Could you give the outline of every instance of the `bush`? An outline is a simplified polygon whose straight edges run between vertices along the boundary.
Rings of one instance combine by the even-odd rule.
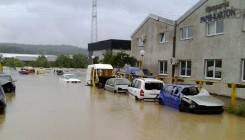
[[[238,115],[238,116],[242,116],[245,117],[245,103],[240,103],[242,104],[238,104],[236,107],[232,108],[234,107],[229,107],[227,108],[227,112]]]

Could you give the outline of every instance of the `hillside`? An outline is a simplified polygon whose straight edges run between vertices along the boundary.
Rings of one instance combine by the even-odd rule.
[[[0,53],[12,53],[29,54],[51,54],[55,55],[66,54],[76,54],[78,53],[87,54],[87,49],[79,48],[75,46],[69,45],[38,45],[24,44],[6,43],[0,43]]]

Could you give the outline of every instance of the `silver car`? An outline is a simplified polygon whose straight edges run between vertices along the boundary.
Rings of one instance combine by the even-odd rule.
[[[124,78],[111,78],[110,80],[109,78],[106,82],[104,89],[115,93],[121,93],[125,92],[124,93],[128,91],[128,86],[130,85],[130,81],[128,79]]]

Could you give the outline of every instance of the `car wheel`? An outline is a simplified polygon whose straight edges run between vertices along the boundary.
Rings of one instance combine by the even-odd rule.
[[[7,87],[6,90],[6,92],[10,93],[11,92],[11,88],[9,87]]]
[[[117,93],[116,89],[115,91],[114,89],[114,93]]]
[[[160,105],[164,105],[164,103],[162,99],[160,97],[159,99],[159,103]]]
[[[139,101],[139,99],[136,95],[135,97],[135,101]]]
[[[181,104],[179,106],[179,111],[182,112],[188,112],[189,110],[184,104],[182,101]]]

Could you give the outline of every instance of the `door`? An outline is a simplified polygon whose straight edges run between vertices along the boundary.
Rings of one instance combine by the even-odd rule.
[[[166,105],[171,106],[171,95],[173,91],[173,86],[167,86],[164,91],[163,98],[163,100]]]
[[[133,81],[129,87],[128,88],[128,92],[133,95],[133,91],[135,86],[136,80],[133,80]]]
[[[179,95],[179,91],[180,91],[176,86],[173,90],[173,93],[172,91],[170,102],[171,102],[171,106],[177,109],[179,108],[180,99]]]

